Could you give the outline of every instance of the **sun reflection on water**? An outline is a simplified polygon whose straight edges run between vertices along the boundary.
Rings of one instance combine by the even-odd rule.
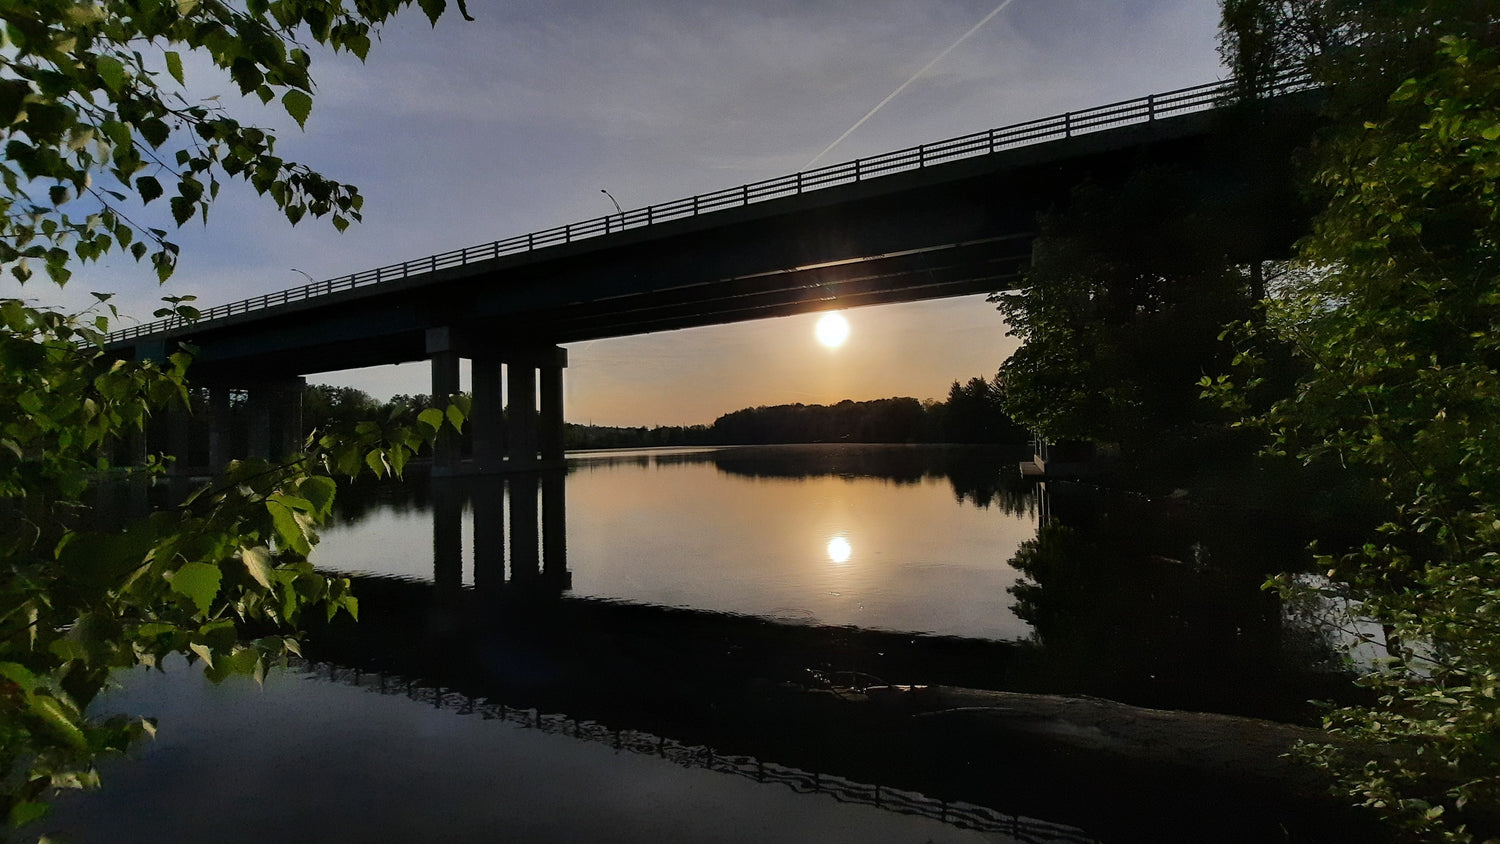
[[[848,562],[852,555],[852,547],[847,538],[840,536],[835,536],[827,543],[827,554],[834,563],[841,564]]]

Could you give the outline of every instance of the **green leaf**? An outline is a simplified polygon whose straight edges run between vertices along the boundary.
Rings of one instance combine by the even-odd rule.
[[[171,589],[188,597],[194,602],[200,613],[208,613],[219,591],[222,574],[217,566],[200,562],[188,562],[175,572],[171,579]]]
[[[118,59],[110,55],[101,55],[96,58],[96,69],[102,81],[112,92],[119,92],[125,84],[125,67]]]
[[[269,501],[273,501],[295,512],[310,513],[314,511],[314,505],[306,499],[299,496],[282,493],[277,493],[267,497]]]
[[[170,128],[166,122],[157,118],[150,118],[140,122],[137,127],[152,148],[158,148],[164,143],[170,135]]]
[[[389,453],[389,457],[392,473],[398,478],[402,476],[404,469],[412,453],[410,449],[398,444],[391,447]]]
[[[421,424],[425,425],[434,431],[438,430],[442,427],[444,419],[444,411],[434,408],[428,408],[418,413],[418,420]]]
[[[192,652],[200,657],[211,669],[214,664],[211,649],[202,643],[190,643],[188,647]]]
[[[446,409],[446,417],[449,423],[457,430],[461,431],[465,418],[465,414],[457,405],[451,404]]]
[[[167,68],[172,77],[180,84],[185,84],[182,60],[180,55],[174,51],[165,51],[165,57]]]
[[[30,86],[25,80],[10,79],[0,81],[0,127],[8,127],[19,117],[24,106],[24,99],[31,91]]]
[[[54,697],[45,693],[34,695],[30,700],[29,710],[41,719],[51,732],[76,750],[86,750],[88,746],[87,738],[75,721],[74,716],[76,710]]]
[[[305,128],[305,123],[310,113],[312,106],[312,98],[305,92],[294,89],[288,91],[282,98],[282,103],[286,110],[297,122],[300,127]]]
[[[446,9],[446,0],[418,0],[418,4],[431,23],[435,25],[437,21]]]
[[[193,216],[195,209],[195,203],[191,200],[182,196],[173,196],[170,201],[173,218],[178,226],[185,224]]]
[[[31,671],[18,663],[5,662],[0,664],[0,676],[18,685],[28,695],[34,692],[38,682],[37,676]]]
[[[313,513],[320,518],[326,517],[330,511],[336,494],[337,486],[332,478],[321,476],[311,476],[303,479],[298,486],[299,495],[311,504]]]
[[[301,524],[290,509],[276,501],[268,500],[265,505],[271,517],[282,547],[304,556],[311,553],[311,543]]]
[[[9,824],[13,828],[20,827],[38,820],[46,815],[50,808],[48,804],[31,801],[23,801],[15,803],[10,812]]]
[[[242,560],[248,572],[261,586],[267,589],[271,589],[270,573],[273,568],[272,561],[268,549],[262,546],[250,548],[244,548],[241,552]]]

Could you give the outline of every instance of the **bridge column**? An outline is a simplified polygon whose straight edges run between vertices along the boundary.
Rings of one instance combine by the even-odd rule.
[[[247,404],[247,457],[280,460],[302,451],[302,392],[306,381],[299,377],[257,383],[250,386]]]
[[[537,461],[536,396],[536,371],[533,362],[512,360],[507,362],[507,396],[508,400],[507,419],[507,455],[512,468],[532,466]]]
[[[472,403],[470,423],[472,427],[474,469],[480,473],[499,472],[503,467],[505,438],[501,382],[501,363],[498,357],[486,354],[471,358]]]
[[[272,395],[272,387],[267,384],[258,384],[250,387],[247,402],[247,442],[246,457],[268,460],[272,457],[271,448],[273,416],[276,397]]]
[[[544,364],[541,368],[541,408],[539,424],[539,434],[541,458],[546,463],[560,463],[564,456],[564,424],[563,371],[566,364],[566,350],[557,349],[562,362],[555,364]]]
[[[131,425],[125,437],[125,448],[124,465],[138,467],[145,465],[150,451],[149,444],[150,423],[149,419],[143,419],[139,428]]]
[[[304,378],[296,377],[282,382],[276,404],[279,412],[279,425],[277,440],[274,444],[273,457],[286,458],[303,452],[304,439],[303,432],[303,394],[306,382]]]
[[[223,469],[231,459],[231,440],[232,434],[230,389],[226,386],[214,386],[209,388],[209,429],[208,468],[210,472],[217,472]]]
[[[426,350],[432,366],[432,395],[434,402],[445,405],[449,396],[459,391],[459,355],[453,344],[452,330],[446,327],[428,329],[426,335]],[[432,471],[434,476],[454,475],[459,469],[459,445],[456,433],[445,424],[439,430],[433,449]]]
[[[171,468],[174,474],[187,473],[193,465],[195,454],[190,409],[173,404],[167,411],[165,443],[163,445],[164,454],[177,458]]]

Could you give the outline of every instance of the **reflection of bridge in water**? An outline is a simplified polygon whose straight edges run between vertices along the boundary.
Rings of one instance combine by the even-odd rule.
[[[395,501],[405,511],[428,510],[432,517],[436,569],[432,582],[354,576],[362,620],[312,628],[303,652],[318,670],[344,682],[639,752],[858,802],[887,803],[939,819],[956,808],[981,827],[1008,834],[1011,819],[1024,833],[1026,817],[1049,819],[1034,831],[1110,839],[1167,841],[1252,840],[1257,806],[1290,804],[1267,802],[1264,792],[1138,760],[1070,748],[1036,725],[977,723],[967,715],[925,708],[922,696],[880,691],[893,685],[950,686],[1038,693],[1088,694],[1058,650],[1032,642],[993,641],[809,624],[567,595],[565,478],[560,472],[436,481]],[[638,454],[618,459],[640,462],[700,460],[731,474],[783,476],[796,470],[787,464],[748,465],[741,449],[724,453]],[[802,470],[802,476],[867,472],[894,480],[928,478],[929,468],[911,462],[884,471],[855,459],[851,451]],[[473,512],[473,587],[464,586],[464,510]],[[1208,690],[1206,696],[1243,692],[1248,669],[1234,669],[1230,689]],[[1288,817],[1281,809],[1258,815],[1272,825]],[[1223,835],[1225,824],[1244,825],[1245,834]],[[1213,658],[1226,659],[1223,642],[1213,639]],[[958,495],[970,484],[950,475]],[[1009,472],[995,472],[1008,483],[1022,483]],[[1066,599],[1068,584],[1048,583]],[[574,471],[589,471],[585,456]]]
[[[462,514],[466,505],[473,509],[473,576],[476,590],[486,594],[505,585],[563,591],[572,585],[566,562],[566,470],[551,470],[456,478],[435,478],[432,482],[434,581],[440,591],[458,590],[463,584]]]
[[[386,695],[402,696],[434,707],[583,741],[602,743],[617,751],[658,758],[686,768],[697,768],[740,777],[764,784],[779,784],[801,794],[827,796],[837,800],[935,820],[965,829],[1007,836],[1009,840],[1031,844],[1058,842],[1085,844],[1098,840],[1074,827],[1007,813],[970,803],[932,798],[920,793],[856,781],[835,775],[808,771],[747,756],[719,753],[711,746],[693,745],[639,730],[622,729],[531,708],[519,708],[404,676],[299,659],[294,666],[316,677]]]

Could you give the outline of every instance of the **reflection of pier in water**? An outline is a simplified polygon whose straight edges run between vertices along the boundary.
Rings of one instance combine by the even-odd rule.
[[[571,588],[571,577],[566,564],[566,478],[563,470],[481,476],[432,478],[431,487],[433,518],[434,582],[441,593],[461,590],[463,558],[462,515],[466,503],[473,509],[474,586],[477,592],[488,594],[506,587],[535,588],[557,592]]]
[[[687,768],[695,768],[742,777],[759,783],[783,785],[800,794],[828,796],[845,803],[866,805],[894,812],[932,819],[955,827],[1006,836],[1017,842],[1088,844],[1097,840],[1074,827],[1007,813],[966,802],[937,799],[916,792],[854,781],[837,775],[808,771],[748,756],[719,753],[712,746],[692,745],[643,731],[615,728],[590,720],[582,720],[533,708],[517,708],[404,676],[325,663],[298,660],[295,667],[321,679],[389,695],[395,695],[465,715],[473,715],[555,735],[604,744],[618,751],[659,758]]]
[[[661,452],[618,453],[570,458],[571,468],[481,476],[433,477],[429,483],[433,516],[434,584],[448,593],[462,588],[464,551],[462,524],[465,507],[473,511],[473,586],[484,595],[510,588],[529,588],[563,592],[572,586],[566,558],[566,484],[568,471],[589,471],[592,465],[628,463],[644,468],[709,462],[724,474],[797,480],[825,476],[878,478],[900,485],[940,478],[949,482],[956,498],[981,507],[998,506],[1003,512],[1024,514],[1033,510],[1032,485],[996,467],[1014,462],[1009,449],[952,449],[930,446],[908,449],[851,444],[839,445],[710,448]],[[975,461],[975,452],[985,453],[989,459]]]

